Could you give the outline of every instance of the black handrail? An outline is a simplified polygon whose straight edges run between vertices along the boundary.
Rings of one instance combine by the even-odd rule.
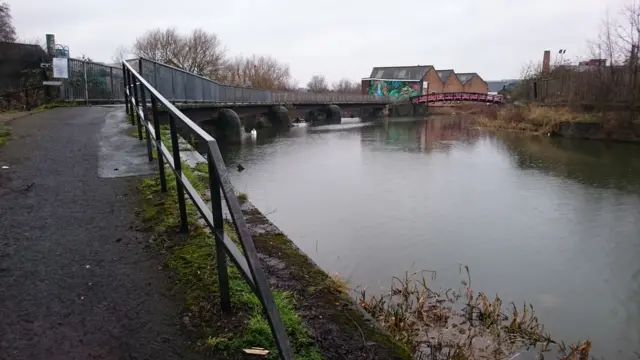
[[[125,83],[125,101],[127,114],[131,116],[133,122],[137,123],[139,139],[142,140],[142,127],[145,131],[149,161],[153,161],[152,152],[152,144],[156,148],[162,192],[167,192],[164,165],[165,160],[170,169],[175,173],[182,231],[188,231],[185,197],[185,191],[215,237],[216,257],[222,309],[226,313],[231,310],[226,256],[230,257],[261,302],[281,357],[285,360],[294,360],[293,352],[283,324],[268,285],[266,276],[260,264],[257,252],[235,193],[228,176],[227,170],[215,139],[199,127],[167,100],[152,86],[128,62],[122,61]],[[207,144],[207,159],[212,208],[210,209],[184,174],[182,173],[176,121],[181,122],[188,131]],[[231,216],[232,221],[242,247],[242,253],[224,232],[223,221],[221,191]],[[163,145],[160,130],[159,105],[168,113],[173,154]],[[146,98],[149,94],[153,124],[148,120],[149,116]],[[142,60],[138,64],[142,69]]]

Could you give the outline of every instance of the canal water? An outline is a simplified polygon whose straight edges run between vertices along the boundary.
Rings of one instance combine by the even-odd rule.
[[[296,127],[282,134],[259,133],[253,140],[249,134],[242,146],[222,149],[235,187],[242,192],[326,271],[340,274],[353,286],[367,286],[371,292],[389,285],[392,277],[404,275],[406,270],[436,270],[435,287],[459,287],[459,263],[470,266],[473,290],[500,296],[505,304],[531,302],[544,325],[557,338],[571,342],[584,339],[594,340],[594,355],[615,358],[635,358],[632,351],[640,351],[640,145],[551,138],[511,133],[490,133],[468,128],[468,117],[431,117],[427,119],[394,119],[369,123],[344,118],[342,125]],[[235,170],[238,163],[246,169],[242,173]]]

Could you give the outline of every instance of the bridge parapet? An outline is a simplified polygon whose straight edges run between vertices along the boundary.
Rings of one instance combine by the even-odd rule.
[[[377,104],[388,104],[393,101],[387,97],[369,95],[334,93],[277,92],[273,91],[219,84],[215,81],[171,66],[147,59],[141,58],[126,61],[131,65],[138,68],[142,76],[168,100],[174,102],[194,102],[276,104],[300,104],[304,103],[313,104],[346,104],[350,103]]]

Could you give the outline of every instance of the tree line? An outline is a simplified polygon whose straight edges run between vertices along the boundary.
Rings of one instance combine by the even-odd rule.
[[[148,31],[136,39],[130,50],[131,54],[160,62],[215,80],[223,84],[279,91],[297,91],[301,90],[297,82],[291,75],[289,65],[270,56],[258,55],[228,57],[226,48],[216,33],[197,28],[186,34],[181,34],[174,28],[158,29]],[[315,75],[307,82],[305,90],[311,92],[328,92],[332,91],[350,93],[360,93],[360,84],[347,79],[343,79],[329,86],[325,77],[321,75]],[[120,61],[124,59],[128,52],[125,47],[119,47],[114,56],[114,61]]]

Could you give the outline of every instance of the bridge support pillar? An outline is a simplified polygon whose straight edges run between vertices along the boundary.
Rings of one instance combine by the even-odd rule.
[[[230,142],[237,143],[241,142],[244,130],[244,126],[237,113],[230,109],[221,109],[219,112],[217,121],[215,123],[216,133],[222,140]]]
[[[259,114],[251,114],[246,116],[245,116],[243,120],[245,132],[249,133],[254,129],[258,130],[266,127],[270,125],[263,115]]]
[[[340,124],[341,122],[341,109],[336,105],[328,105],[324,110],[324,111],[326,115],[326,122],[332,124]]]
[[[287,128],[291,127],[291,123],[288,112],[287,108],[280,106],[274,106],[270,108],[267,113],[267,116],[273,127],[280,128]]]
[[[424,104],[417,104],[413,105],[413,113],[414,115],[423,116],[427,114],[428,107],[426,103]]]

